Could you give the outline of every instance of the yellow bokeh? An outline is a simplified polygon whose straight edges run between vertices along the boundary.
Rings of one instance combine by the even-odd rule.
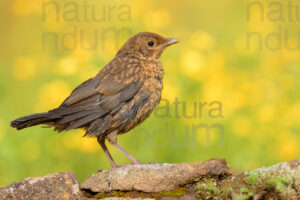
[[[261,34],[268,34],[269,32],[276,31],[276,29],[274,27],[274,23],[271,22],[267,20],[263,23],[252,22],[248,23],[248,31],[251,32],[259,32]]]
[[[49,110],[54,108],[60,105],[63,101],[71,92],[70,88],[69,87],[66,83],[61,80],[56,80],[51,82],[50,82],[42,86],[41,87],[39,91],[39,98],[38,102],[36,106],[36,111],[39,112]]]
[[[232,83],[232,81],[230,77],[226,72],[219,69],[214,69],[216,70],[210,70],[210,76],[208,76],[203,85],[203,98],[209,100],[222,100],[226,106],[226,107],[231,105],[227,105],[224,101],[225,101],[231,98],[231,99],[235,99],[236,104],[236,106],[238,102],[242,100],[240,96],[236,96],[239,94],[235,94],[235,90],[230,90]]]
[[[111,39],[106,38],[102,41],[104,44],[103,49],[104,50],[100,53],[107,58],[112,59],[117,52],[118,50],[118,46],[116,45],[122,45],[117,43],[118,41],[114,38],[112,37]]]
[[[286,75],[282,75],[281,78],[281,87],[286,91],[290,91],[293,87],[295,83],[295,80],[291,77],[293,76]]]
[[[195,47],[199,49],[200,50],[210,50],[214,48],[216,43],[213,37],[208,33],[204,31],[200,30],[198,31],[193,32],[189,40],[190,45]]]
[[[68,56],[70,57],[67,57],[60,59],[57,65],[54,70],[57,73],[61,75],[71,75],[75,74],[78,70],[78,66],[76,60],[72,58],[74,57]]]
[[[42,2],[50,1],[48,0],[35,0],[29,1],[17,0],[13,0],[12,7],[12,12],[17,16],[24,16],[29,14],[32,13],[40,14],[41,12],[41,6]]]
[[[89,66],[85,66],[88,70],[83,71],[80,75],[79,77],[82,82],[87,80],[97,75],[99,71],[99,70],[103,69],[101,68],[105,66],[98,67],[94,65],[87,65]]]
[[[167,80],[165,80],[164,84],[161,98],[169,100],[170,102],[174,101],[175,98],[178,97],[179,92],[178,89],[175,84],[173,84]]]
[[[264,33],[272,30],[274,26],[274,24],[273,22],[269,20],[268,13],[273,10],[271,10],[267,2],[262,2],[256,1],[258,2],[253,1],[252,3],[254,3],[252,5],[248,5],[247,12],[247,20],[248,30],[251,31],[256,31],[262,33]]]
[[[261,49],[260,44],[256,37],[254,39],[249,35],[250,36],[244,35],[240,37],[235,41],[235,42],[234,46],[237,52],[242,55],[249,56],[253,55],[253,54]]]
[[[144,20],[144,24],[148,30],[152,30],[154,29],[168,26],[171,22],[171,15],[169,11],[165,9],[158,9],[156,10],[150,11],[145,14]]]
[[[22,156],[23,159],[27,161],[34,161],[38,159],[40,155],[40,147],[38,143],[36,141],[32,140],[24,140],[26,141],[22,141],[22,143],[20,145],[20,152]]]
[[[95,138],[84,137],[83,139],[82,135],[83,136],[85,132],[84,130],[80,130],[76,133],[68,134],[65,136],[63,141],[66,147],[73,149],[75,149],[80,150],[80,151],[89,153],[98,151],[98,150],[102,148],[100,146]]]
[[[86,64],[90,59],[92,55],[90,51],[87,51],[82,48],[83,47],[77,47],[72,50],[72,57],[77,63],[82,64]],[[89,41],[84,40],[83,42],[82,42],[85,47],[87,46],[91,46]]]
[[[239,93],[243,96],[243,101],[244,105],[251,106],[257,105],[257,104],[261,102],[263,92],[261,90],[261,85],[255,81],[248,80],[243,78],[245,80],[241,81],[240,80],[239,89],[241,89],[236,91]],[[238,84],[236,81],[235,84]]]
[[[211,67],[216,68],[220,70],[224,70],[221,68],[224,68],[226,64],[226,59],[224,53],[218,51],[214,51],[212,55],[210,57],[208,62],[208,66]]]
[[[281,53],[283,57],[285,60],[286,61],[298,61],[300,59],[300,55],[298,51],[292,51],[288,49],[284,48],[283,48]],[[298,43],[298,39],[297,41],[296,38],[288,38],[289,43],[294,44],[294,45]]]
[[[205,59],[203,55],[199,52],[191,50],[188,51],[183,53],[180,64],[182,69],[181,70],[187,74],[190,77],[197,80],[200,76],[201,75],[201,71],[205,65]]]
[[[35,75],[37,71],[36,64],[33,58],[27,57],[20,57],[18,58],[17,58],[13,66],[13,74],[16,79],[21,80],[27,80],[35,76]]]
[[[61,31],[64,27],[66,23],[60,12],[58,12],[58,16],[56,11],[52,10],[49,9],[45,10],[45,17],[43,21],[44,22],[44,26],[50,31]],[[70,29],[70,32],[74,30],[75,29]],[[58,36],[58,35],[59,34],[55,35]],[[49,10],[51,11],[50,13]]]
[[[130,4],[131,8],[132,16],[133,20],[135,18],[139,18],[144,16],[147,11],[149,11],[150,8],[151,10],[152,5],[150,1],[131,0]]]
[[[282,132],[278,137],[278,141],[276,145],[278,146],[278,157],[282,160],[291,160],[296,158],[299,157],[300,153],[299,148],[300,144],[298,139],[290,133],[288,132]]]
[[[299,115],[300,111],[300,103],[297,103],[293,105],[287,105],[287,103],[282,103],[281,107],[279,108],[282,110],[282,114],[280,117],[280,121],[283,126],[287,129],[292,127],[296,125],[295,124],[299,125],[300,123],[300,119]]]
[[[260,65],[264,67],[260,70],[262,70],[262,73],[264,73],[271,77],[279,77],[276,75],[280,74],[284,65],[283,62],[284,64],[283,56],[280,54],[275,56],[273,55],[266,55],[260,64]]]
[[[275,115],[274,107],[271,105],[267,105],[263,106],[260,110],[259,108],[258,114],[259,120],[263,123],[267,122],[271,122],[274,119]]]
[[[0,118],[0,142],[1,140],[4,136],[6,131],[6,128],[4,124],[5,124]]]
[[[237,116],[232,122],[232,127],[233,133],[240,137],[246,138],[254,134],[252,131],[253,131],[251,121],[245,117],[241,116]]]
[[[206,124],[209,126],[205,127],[205,126],[194,127],[195,132],[192,133],[196,134],[196,137],[197,143],[198,143],[202,146],[209,146],[215,144],[217,144],[221,138],[220,137],[220,130],[217,128],[210,125],[212,124]],[[197,121],[199,122],[195,124],[200,124],[201,122]]]

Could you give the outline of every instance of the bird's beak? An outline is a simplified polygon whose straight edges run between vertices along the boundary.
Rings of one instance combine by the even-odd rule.
[[[175,38],[168,38],[166,42],[164,42],[164,46],[167,47],[165,46],[169,46],[176,43],[180,42],[180,40]]]

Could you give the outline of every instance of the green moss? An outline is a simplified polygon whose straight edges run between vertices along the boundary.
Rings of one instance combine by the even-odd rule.
[[[249,198],[254,196],[254,192],[252,186],[251,188],[243,187],[239,189],[241,190],[239,191],[243,194],[238,196],[240,197],[239,198],[243,199],[244,198],[248,199]]]
[[[246,187],[242,187],[240,190],[241,192],[246,193],[249,197],[253,196],[254,193],[253,190]]]
[[[237,195],[239,196],[235,196],[234,200],[245,200],[249,199],[249,196],[247,195]]]
[[[258,181],[259,175],[257,171],[254,171],[250,173],[249,176],[245,177],[244,179],[250,186],[254,186],[257,185]]]
[[[251,172],[248,176],[243,179],[248,185],[248,187],[243,187],[239,190],[243,195],[241,196],[248,196],[248,198],[253,197],[254,195],[254,191],[257,190],[262,190],[282,192],[288,187],[290,181],[287,177],[280,175],[281,176],[269,175],[259,175],[257,171],[253,171],[255,172]]]
[[[278,191],[281,192],[287,188],[289,184],[290,181],[288,177],[282,176],[273,176],[275,177],[271,177],[266,180],[266,187],[269,188],[273,188]]]
[[[195,187],[196,195],[205,199],[219,199],[219,198],[223,193],[217,185],[216,180],[212,179],[207,179],[197,183]]]
[[[186,189],[187,188],[184,187],[180,188],[170,191],[159,193],[161,196],[174,197],[178,197],[186,195]]]
[[[100,192],[96,194],[93,195],[93,194],[86,193],[86,197],[87,196],[91,198],[100,199],[110,197],[114,197],[133,198],[140,198],[138,197],[145,198],[151,198],[170,197],[178,197],[186,195],[186,189],[187,188],[183,187],[171,191],[159,193],[149,193],[134,191],[127,191],[129,192],[123,191],[113,191],[106,193],[108,192]]]
[[[212,200],[224,199],[225,200],[240,200],[253,199],[256,194],[264,193],[264,197],[267,197],[271,195],[275,195],[284,198],[289,192],[289,187],[293,183],[289,178],[281,175],[279,176],[267,174],[260,175],[256,172],[252,172],[247,176],[237,176],[234,180],[230,178],[226,180],[220,180],[212,178],[203,178],[198,180],[194,185],[195,193],[197,197],[201,199]],[[91,194],[89,197],[100,199],[107,197],[139,198],[151,198],[158,199],[162,197],[179,197],[187,195],[186,187],[182,187],[171,191],[158,193],[147,193],[135,191],[127,192],[119,191],[115,191],[108,193],[103,193]]]
[[[127,194],[126,193],[119,191],[113,191],[109,193],[104,192],[100,192],[93,196],[93,198],[100,199],[108,197],[123,197]]]
[[[97,194],[93,196],[93,198],[100,199],[107,197],[108,194],[104,192],[101,192],[97,193]]]

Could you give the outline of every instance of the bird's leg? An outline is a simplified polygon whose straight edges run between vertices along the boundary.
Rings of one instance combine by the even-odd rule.
[[[105,153],[108,159],[109,159],[110,165],[111,163],[112,168],[116,168],[117,166],[111,155],[108,150],[105,144],[105,139],[101,139],[100,137],[97,137],[97,140],[100,145]]]
[[[132,164],[143,164],[137,160],[124,149],[117,143],[117,131],[112,131],[114,132],[109,133],[106,137],[110,143],[111,144],[119,150],[127,157],[131,160]]]

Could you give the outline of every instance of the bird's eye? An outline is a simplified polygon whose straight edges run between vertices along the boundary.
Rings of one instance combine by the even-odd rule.
[[[152,41],[148,41],[148,45],[151,46],[155,45],[154,44],[154,42]]]

